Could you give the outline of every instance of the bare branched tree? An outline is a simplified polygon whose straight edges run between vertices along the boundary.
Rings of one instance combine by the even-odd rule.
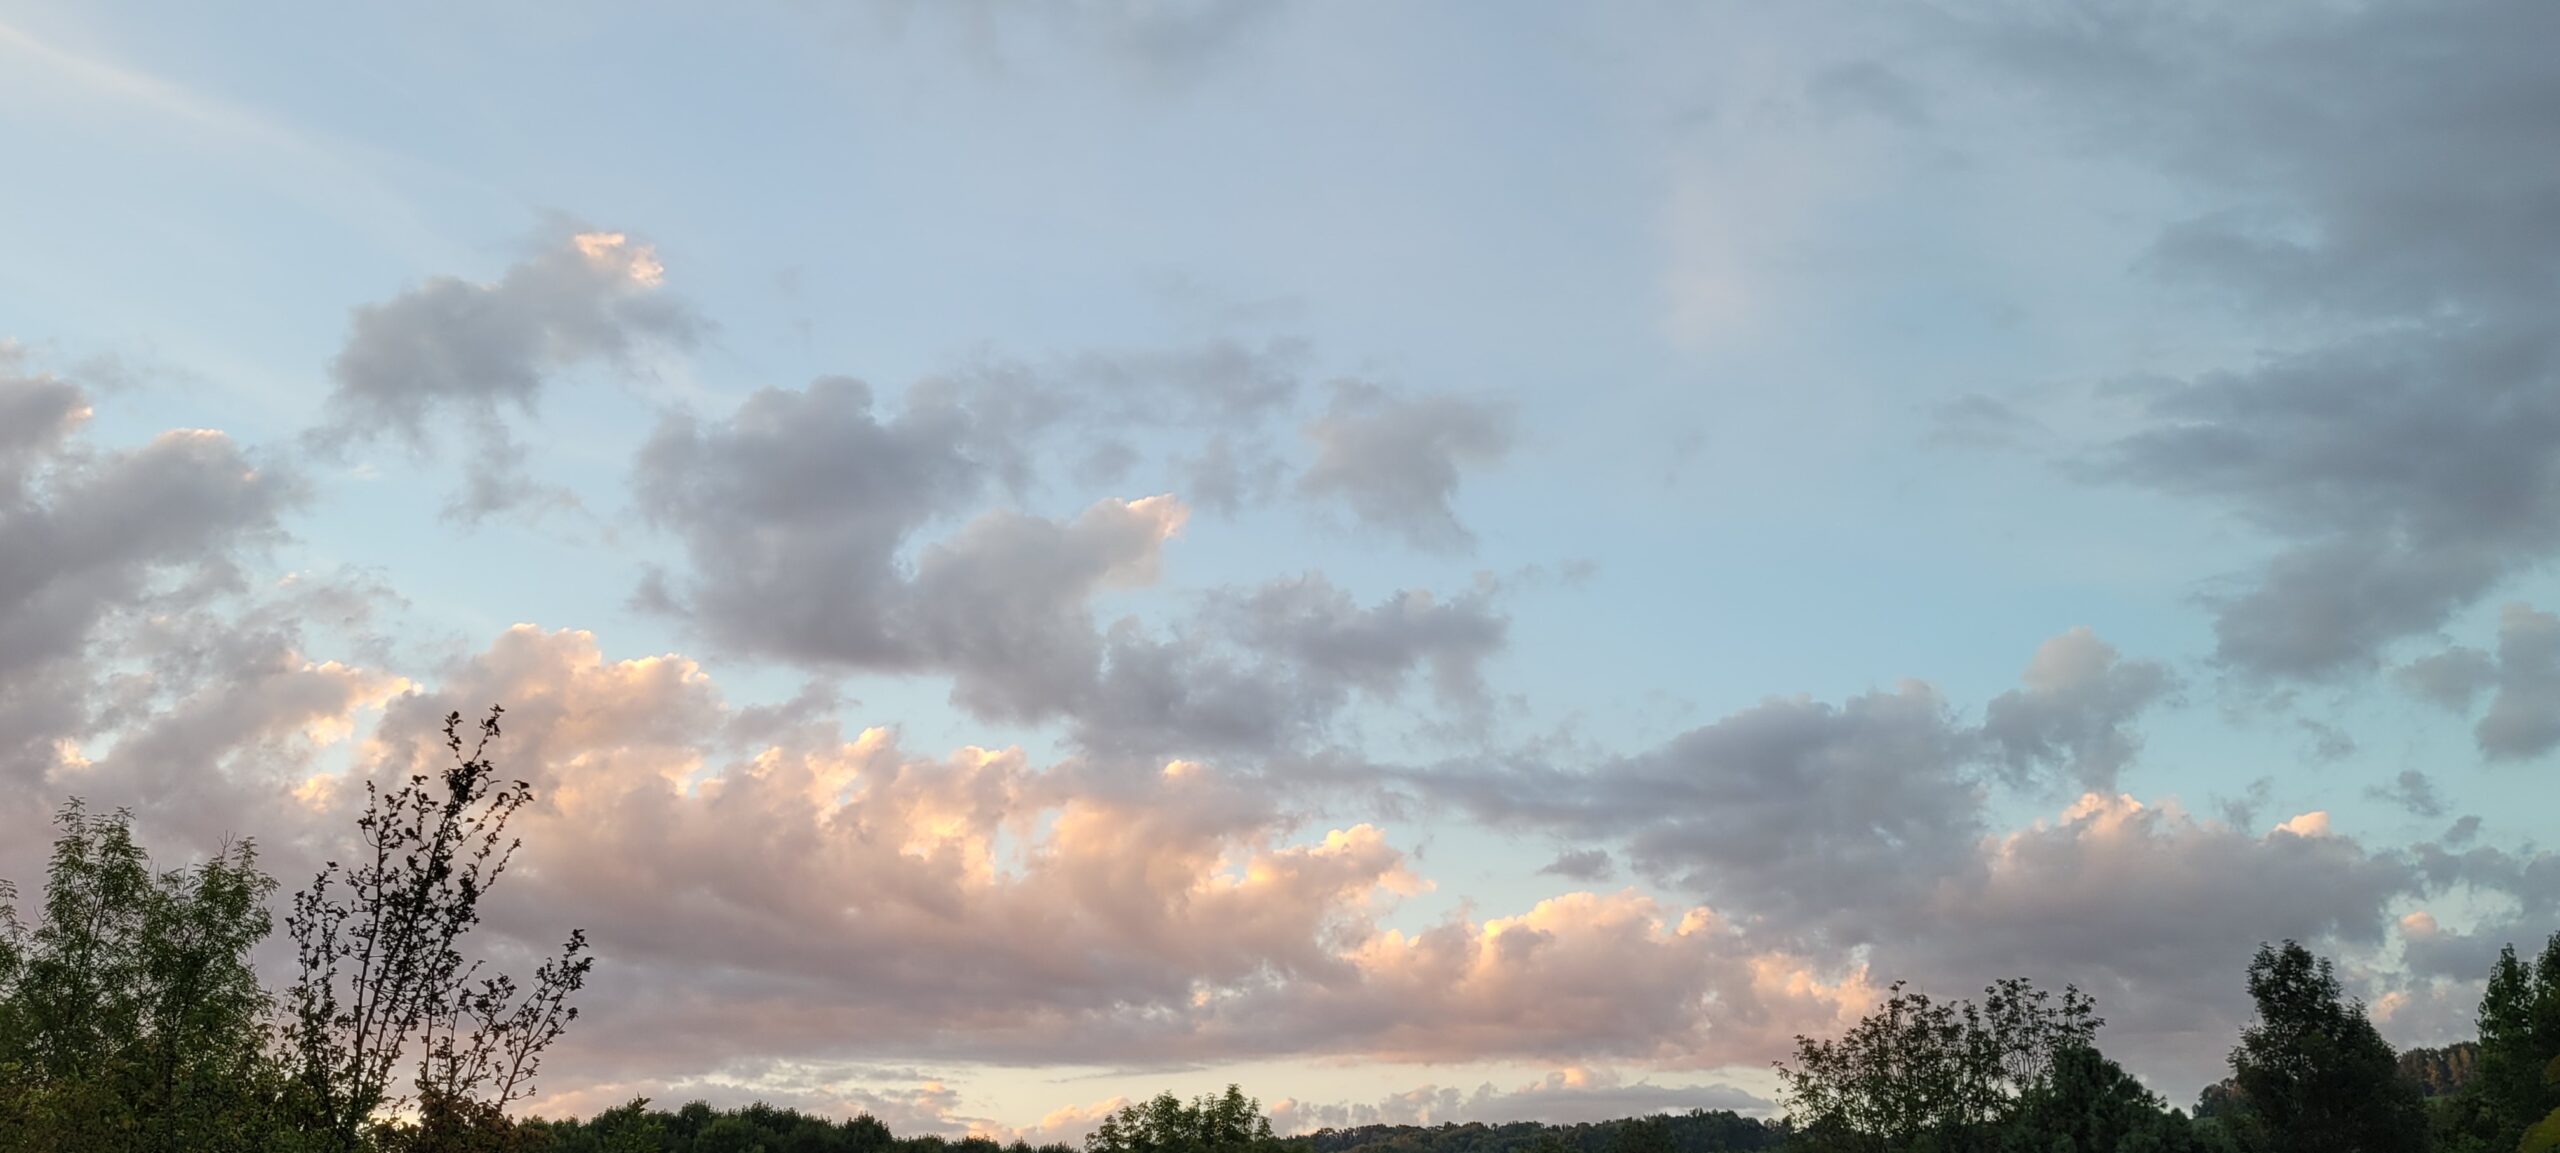
[[[527,782],[501,780],[485,752],[500,735],[501,709],[491,708],[466,752],[462,716],[449,713],[444,733],[452,761],[439,780],[420,773],[388,793],[369,783],[367,808],[358,823],[370,860],[349,869],[331,861],[296,899],[287,923],[297,948],[299,979],[287,992],[299,1095],[324,1148],[354,1151],[377,1116],[415,1104],[422,1116],[499,1116],[507,1104],[530,1096],[541,1053],[577,1015],[568,998],[581,987],[592,964],[583,932],[573,932],[557,957],[538,968],[528,988],[506,975],[483,976],[484,961],[465,958],[458,943],[479,920],[479,903],[507,868],[520,842],[506,836],[507,824],[533,797]],[[411,1093],[395,1092],[392,1075],[406,1054],[419,1060]]]

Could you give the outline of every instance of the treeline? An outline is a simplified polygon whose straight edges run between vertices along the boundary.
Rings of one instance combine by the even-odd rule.
[[[1376,1124],[1338,1129],[1328,1128],[1286,1141],[1308,1153],[1723,1153],[1781,1148],[1789,1133],[1783,1124],[1746,1117],[1730,1111],[1691,1110],[1684,1113],[1585,1123],[1555,1124],[1527,1121],[1492,1124],[1477,1122],[1425,1126]]]
[[[1787,1127],[1725,1111],[1702,1111],[1557,1126],[1535,1122],[1357,1126],[1290,1137],[1274,1137],[1259,1103],[1231,1085],[1224,1094],[1184,1101],[1169,1094],[1116,1111],[1083,1145],[1084,1153],[1731,1153],[1782,1148]],[[519,1148],[557,1153],[1077,1153],[1070,1145],[1002,1144],[989,1138],[897,1137],[869,1114],[840,1122],[762,1103],[724,1111],[697,1101],[670,1112],[639,1101],[582,1121],[526,1121],[518,1129]]]

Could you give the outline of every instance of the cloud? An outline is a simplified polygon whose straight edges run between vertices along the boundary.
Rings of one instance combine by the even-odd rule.
[[[2434,890],[2436,883],[2409,852],[2374,850],[2329,830],[2324,815],[2306,813],[2262,835],[2192,816],[2177,807],[2090,794],[2050,822],[1984,839],[1978,868],[1910,910],[1869,962],[1878,973],[1913,977],[1929,988],[1966,988],[2002,973],[2031,975],[2043,984],[2076,983],[2097,996],[2110,1025],[2105,1044],[2158,1083],[2192,1088],[2219,1076],[2219,1051],[2196,1038],[2228,1038],[2248,1017],[2245,988],[2237,976],[2260,941],[2289,938],[2371,950],[2388,941],[2395,902]]]
[[[1042,478],[1037,458],[1045,451],[1071,450],[1086,463],[1135,463],[1142,455],[1133,441],[1145,434],[1172,433],[1198,450],[1169,454],[1186,482],[1201,490],[1179,492],[1187,500],[1230,513],[1265,497],[1281,464],[1271,443],[1274,424],[1298,403],[1311,350],[1304,340],[1280,338],[1254,345],[1227,337],[1171,346],[1084,350],[1039,361],[987,355],[917,381],[902,396],[907,410],[936,412],[967,430],[967,451],[1012,493],[1025,493]]]
[[[1403,397],[1370,383],[1337,381],[1327,411],[1304,430],[1319,455],[1298,480],[1299,492],[1312,498],[1342,502],[1362,525],[1397,534],[1415,547],[1438,551],[1464,551],[1472,547],[1474,536],[1460,523],[1453,505],[1465,468],[1498,465],[1513,443],[1509,409],[1493,401],[1450,394]]]
[[[506,413],[532,416],[554,375],[589,363],[627,369],[642,350],[654,346],[689,348],[706,325],[687,306],[660,292],[664,270],[653,249],[618,232],[583,232],[552,240],[488,284],[436,276],[384,302],[356,308],[346,342],[332,363],[326,420],[308,435],[313,443],[329,450],[390,437],[422,454],[442,439],[445,421],[459,422],[474,445],[465,491],[455,497],[452,511],[469,520],[549,495],[524,470],[523,451],[507,430]]]
[[[1598,849],[1568,849],[1560,852],[1555,859],[1538,871],[1540,875],[1552,875],[1587,883],[1604,881],[1612,878],[1615,872],[1614,862],[1609,851]]]
[[[2117,650],[2085,627],[2076,627],[2041,644],[2023,674],[2024,688],[2000,694],[1987,705],[1982,729],[1986,738],[1999,747],[2006,771],[2021,781],[2039,770],[2058,772],[2083,790],[2112,790],[2118,776],[2140,750],[2140,739],[2131,722],[2170,692],[2176,683],[2165,667],[2152,662],[2123,660]]]
[[[1507,639],[1508,621],[1485,586],[1445,601],[1424,590],[1398,590],[1366,608],[1321,575],[1312,573],[1250,589],[1219,589],[1192,621],[1168,631],[1151,630],[1128,618],[1114,624],[1107,635],[1104,663],[1073,714],[1075,738],[1088,749],[1126,753],[1217,752],[1267,755],[1322,743],[1355,697],[1386,705],[1405,701],[1408,684],[1427,674],[1439,709],[1460,716],[1479,716],[1489,702],[1479,668]]]
[[[954,701],[985,715],[1033,720],[1069,710],[1100,662],[1103,646],[1087,604],[1102,589],[1146,585],[1155,580],[1160,548],[1180,530],[1188,512],[1169,495],[1130,500],[1103,500],[1064,522],[1002,511],[982,515],[948,539],[926,546],[919,555],[904,617],[896,626],[931,665],[955,672]]]
[[[2416,770],[2403,770],[2390,784],[2370,787],[2365,791],[2368,797],[2396,805],[2419,817],[2434,818],[2443,815],[2445,807],[2431,777]]]
[[[1087,605],[1100,590],[1152,581],[1159,549],[1182,525],[1186,511],[1170,497],[1099,501],[1071,519],[1052,520],[999,508],[979,515],[945,538],[919,545],[911,566],[904,557],[920,528],[971,503],[989,481],[990,469],[967,448],[974,429],[965,413],[941,407],[910,408],[883,420],[859,381],[828,377],[803,390],[761,389],[725,422],[670,416],[638,455],[634,483],[642,512],[685,542],[691,578],[652,590],[652,603],[686,617],[723,649],[842,669],[952,674],[954,700],[988,715],[1037,719],[1068,707],[1094,673],[1104,645]]]
[[[2451,711],[2467,714],[2471,711],[2480,693],[2494,686],[2497,678],[2496,661],[2489,653],[2455,645],[2441,652],[2413,660],[2398,670],[2398,679],[2413,695]]]
[[[1749,938],[1742,928],[1702,907],[1678,912],[1629,889],[1615,894],[1571,893],[1541,901],[1526,913],[1476,922],[1453,920],[1415,934],[1382,929],[1359,942],[1348,953],[1359,979],[1249,995],[1221,1014],[1220,1032],[1261,1045],[1276,1038],[1296,1049],[1343,1045],[1375,1059],[1434,1062],[1476,1060],[1499,1054],[1550,1060],[1641,1058],[1667,1067],[1710,1068],[1754,1061],[1799,1032],[1824,1032],[1847,1023],[1875,997],[1858,970],[1832,973]]]
[[[1465,768],[1386,770],[1398,786],[1496,827],[1567,837],[1581,853],[1619,852],[1656,882],[1705,899],[1758,949],[1859,957],[1874,982],[1906,977],[1933,991],[1960,992],[2000,975],[2026,975],[2048,986],[2074,982],[2096,993],[2113,1021],[2108,1047],[2166,1084],[2193,1085],[2214,1077],[2218,1053],[2198,1037],[2227,1037],[2248,1015],[2238,974],[2258,941],[2289,936],[2369,953],[2387,948],[2401,903],[2459,887],[2488,895],[2493,906],[2525,898],[2552,863],[2493,850],[2367,847],[2320,812],[2296,814],[2265,833],[2116,794],[2087,793],[2051,820],[2004,832],[1989,823],[1987,778],[2010,774],[2014,757],[2033,753],[2038,763],[2116,765],[2136,742],[2125,723],[2166,688],[2158,669],[2140,673],[2096,638],[2076,630],[2046,642],[2020,689],[1973,730],[1930,687],[1916,682],[1830,704],[1800,698],[1770,700],[1641,752],[1575,771],[1522,762]]]
[[[1615,1070],[1571,1067],[1548,1073],[1540,1080],[1504,1090],[1487,1081],[1471,1091],[1428,1084],[1370,1102],[1323,1103],[1284,1099],[1273,1103],[1269,1111],[1276,1132],[1299,1135],[1321,1129],[1376,1125],[1431,1126],[1474,1123],[1499,1124],[1531,1120],[1563,1125],[1694,1110],[1729,1110],[1754,1116],[1774,1112],[1774,1103],[1742,1089],[1720,1084],[1660,1084],[1647,1080],[1629,1081]]]
[[[308,654],[313,633],[350,626],[373,598],[362,588],[304,575],[277,582],[252,573],[283,538],[282,518],[302,499],[298,483],[213,430],[171,430],[131,447],[94,445],[84,434],[91,407],[79,387],[29,370],[14,352],[0,349],[0,641],[0,878],[40,879],[53,809],[74,794],[101,809],[130,808],[154,847],[181,858],[254,833],[271,864],[290,868],[306,826],[293,794],[304,768],[323,750],[348,740],[364,713],[406,687],[398,676]]]
[[[2234,501],[2255,524],[2291,544],[2272,558],[2257,585],[2219,605],[2217,653],[2237,668],[2270,675],[2309,677],[2369,666],[2391,641],[2431,630],[2560,543],[2560,534],[2540,526],[2544,513],[2560,509],[2545,474],[2560,476],[2560,456],[2545,457],[2545,438],[2560,436],[2560,403],[2535,411],[2548,384],[2525,349],[2481,347],[2484,338],[2511,345],[2517,337],[2465,333],[2396,333],[2372,348],[2331,348],[2284,358],[2257,371],[2206,378],[2151,405],[2161,424],[2117,443],[2110,473],[2174,491]]]
[[[281,539],[280,515],[301,497],[292,477],[258,463],[217,430],[170,430],[134,448],[96,449],[78,434],[91,414],[86,397],[73,385],[29,369],[16,349],[0,347],[0,482],[0,653],[0,782],[39,787],[65,761],[65,750],[96,735],[111,721],[100,683],[128,629],[155,613],[184,613],[245,584],[244,561]],[[127,681],[126,694],[147,690],[147,682]]]
[[[2482,689],[2494,689],[2488,708],[2473,727],[2479,751],[2492,760],[2523,760],[2537,758],[2560,746],[2560,617],[2517,602],[2501,607],[2496,654],[2459,646],[2413,661],[2399,671],[2402,683],[2423,699],[2467,716]]]
[[[2560,743],[2560,617],[2518,604],[2506,606],[2500,614],[2497,692],[2474,730],[2481,752],[2494,759],[2525,759],[2541,756]]]
[[[587,634],[517,627],[427,692],[393,700],[358,773],[405,774],[433,761],[442,712],[496,699],[510,706],[498,763],[534,782],[542,800],[525,818],[523,867],[492,900],[491,931],[534,941],[558,933],[562,910],[574,910],[604,957],[582,1025],[555,1066],[559,1084],[688,1083],[753,1060],[822,1064],[863,1060],[1088,1061],[1095,1052],[1142,1064],[1314,1055],[1393,1060],[1638,1058],[1696,1068],[1757,1059],[1794,1030],[1832,1027],[1870,995],[1855,973],[1820,970],[1705,909],[1669,907],[1634,892],[1562,894],[1515,916],[1453,916],[1416,933],[1384,928],[1382,915],[1430,883],[1380,827],[1306,825],[1260,777],[1187,761],[1146,769],[1072,759],[1041,768],[1019,751],[963,748],[938,758],[913,755],[885,728],[845,736],[824,720],[750,737],[696,664],[677,655],[610,660]]]
[[[2548,163],[2560,133],[2544,110],[2560,99],[2560,80],[2529,47],[2560,31],[2560,12],[2527,1],[2441,5],[2398,1],[2291,13],[2157,7],[2106,20],[2016,18],[1979,25],[1980,43],[1999,64],[2042,84],[2049,100],[2110,148],[2149,158],[2200,207],[2157,237],[2147,267],[2252,310],[2263,328],[2292,336],[2247,364],[2195,375],[2151,401],[2148,424],[2112,444],[2094,473],[2226,508],[2277,543],[2252,584],[2217,604],[2217,657],[2240,672],[2283,678],[2327,677],[2373,667],[2389,644],[2426,632],[2560,550],[2560,347],[2546,320],[2560,300],[2560,169]]]
[[[1977,743],[1932,687],[1908,681],[1893,691],[1867,693],[1836,705],[1801,698],[1771,699],[1645,751],[1578,772],[1528,764],[1412,772],[1407,779],[1427,797],[1458,805],[1493,825],[1555,831],[1583,845],[1622,842],[1632,865],[1642,873],[1843,949],[1867,941],[1879,928],[1865,913],[1920,900],[1943,880],[1974,866],[1972,846],[1982,829],[1981,788],[1970,769]]]
[[[1445,602],[1424,590],[1398,590],[1374,606],[1364,607],[1320,574],[1274,581],[1228,600],[1220,608],[1235,636],[1246,646],[1288,660],[1303,677],[1327,679],[1391,698],[1417,666],[1428,666],[1435,690],[1445,702],[1480,705],[1487,694],[1480,665],[1504,646],[1508,622],[1491,609],[1493,590],[1488,584]]]
[[[1103,591],[1151,584],[1164,548],[1186,522],[1187,509],[1170,496],[1097,501],[1072,518],[1051,519],[1001,507],[978,513],[939,539],[923,539],[929,526],[973,508],[1002,474],[1009,450],[989,451],[981,401],[947,380],[888,415],[859,381],[828,377],[803,390],[761,389],[725,421],[669,416],[637,457],[633,482],[641,511],[684,543],[688,573],[645,586],[642,602],[690,621],[718,649],[831,670],[950,675],[952,701],[980,716],[1021,722],[1064,718],[1085,747],[1144,756],[1289,747],[1317,737],[1356,694],[1396,701],[1417,673],[1427,673],[1437,703],[1460,710],[1483,706],[1482,663],[1505,643],[1507,625],[1486,585],[1449,599],[1406,589],[1366,606],[1319,574],[1208,593],[1198,611],[1168,629],[1096,618],[1091,605]],[[1235,386],[1205,404],[1212,412],[1266,405],[1257,388]]]

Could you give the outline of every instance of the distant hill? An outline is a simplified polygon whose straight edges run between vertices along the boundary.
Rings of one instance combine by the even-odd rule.
[[[2399,1075],[2420,1087],[2427,1097],[2450,1096],[2469,1084],[2476,1074],[2479,1051],[2478,1043],[2471,1041],[2462,1041],[2439,1048],[2412,1048],[2401,1053],[2398,1059]]]
[[[1323,1130],[1285,1140],[1287,1144],[1312,1153],[1721,1153],[1778,1148],[1785,1140],[1785,1131],[1777,1125],[1725,1111],[1693,1111],[1689,1113],[1561,1125],[1536,1122],[1442,1124],[1438,1126],[1372,1125]]]

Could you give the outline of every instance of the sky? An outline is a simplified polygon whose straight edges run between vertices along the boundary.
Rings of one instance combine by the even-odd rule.
[[[512,962],[586,929],[599,966],[531,1109],[581,1114],[638,1096],[876,1113],[898,1130],[1074,1140],[1118,1101],[1241,1083],[1283,1127],[1777,1108],[1772,1061],[1855,1020],[1895,981],[1954,996],[2011,975],[2096,996],[2105,1049],[2178,1104],[2221,1075],[2260,942],[2300,938],[2331,957],[2395,1044],[2463,1037],[2495,949],[2559,930],[2560,444],[2560,7],[2513,2],[1608,4],[1162,2],[319,6],[273,11],[0,2],[0,875],[34,883],[57,805],[126,806],[164,863],[250,836],[289,890],[346,840],[366,782],[434,765],[443,715],[507,709],[497,761],[540,793],[481,937]]]

